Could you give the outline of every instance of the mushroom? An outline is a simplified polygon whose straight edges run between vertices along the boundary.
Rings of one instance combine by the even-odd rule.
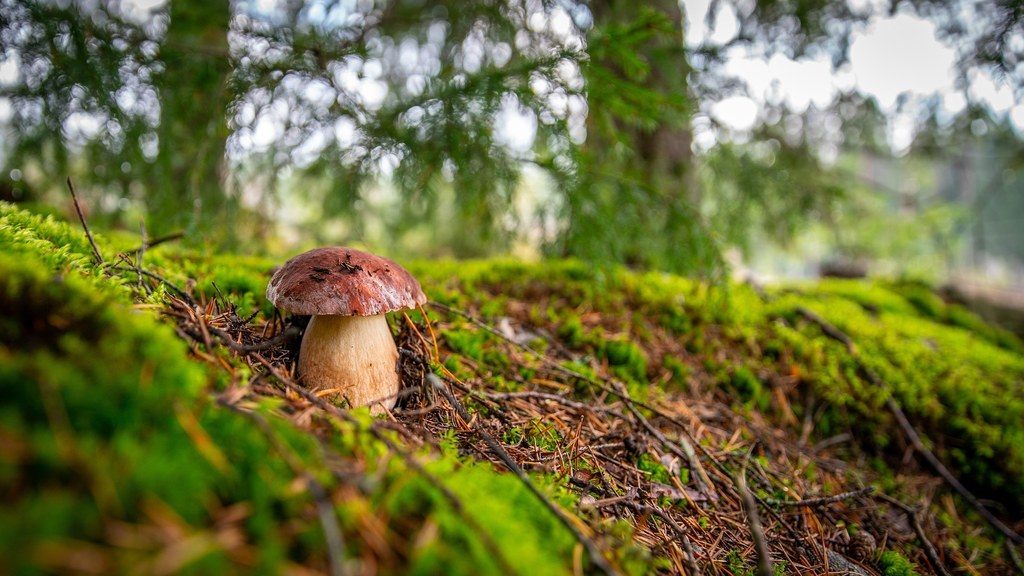
[[[400,386],[400,376],[397,370],[398,352],[385,317],[386,313],[415,307],[427,301],[418,281],[403,268],[391,260],[362,251],[344,247],[321,247],[295,256],[274,273],[267,287],[266,296],[277,307],[294,314],[312,316],[301,342],[298,370],[303,383],[313,391],[330,391],[333,396],[347,399],[351,407],[371,405],[371,413],[379,414],[394,406]]]

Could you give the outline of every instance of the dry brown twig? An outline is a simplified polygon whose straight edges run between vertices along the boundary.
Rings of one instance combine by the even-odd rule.
[[[845,492],[831,496],[791,501],[768,499],[764,499],[767,504],[775,505],[785,507],[794,507],[803,506],[810,507],[821,506],[840,502],[846,500],[853,499],[873,493],[875,489],[872,485],[858,490]]]
[[[879,493],[875,497],[899,508],[905,513],[915,533],[922,543],[922,545],[935,571],[943,576],[950,576],[939,556],[934,546],[928,537],[919,521],[917,510],[895,498]]]
[[[740,470],[735,475],[735,486],[739,493],[755,549],[758,562],[758,571],[761,576],[774,576],[774,562],[769,551],[766,538],[757,507],[757,503],[747,486],[746,478],[747,468],[750,453],[749,450]]]
[[[100,252],[87,223],[72,181],[69,176],[66,181],[69,190],[72,197],[73,203],[82,226],[92,249],[95,260],[97,265],[104,265],[104,258]]]

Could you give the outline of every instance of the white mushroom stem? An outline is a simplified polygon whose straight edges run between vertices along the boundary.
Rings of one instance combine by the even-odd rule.
[[[299,360],[299,374],[307,387],[317,392],[330,391],[329,397],[348,400],[352,408],[372,404],[371,413],[378,414],[394,406],[400,386],[400,379],[397,369],[398,352],[384,315],[370,316],[323,315],[311,317],[301,344]]]

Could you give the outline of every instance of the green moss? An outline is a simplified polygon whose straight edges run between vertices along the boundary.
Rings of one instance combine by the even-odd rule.
[[[690,367],[677,357],[670,355],[665,355],[662,361],[663,368],[668,371],[671,376],[669,381],[669,385],[678,388],[684,388],[687,384],[687,380],[691,373]]]
[[[69,275],[55,283],[51,272],[36,264],[4,255],[0,257],[0,315],[8,320],[0,331],[0,388],[5,391],[0,408],[0,434],[24,447],[24,451],[5,458],[1,489],[10,503],[0,513],[0,557],[13,560],[12,571],[26,569],[39,558],[24,551],[67,540],[103,542],[108,522],[147,523],[152,506],[166,507],[190,529],[213,528],[222,507],[245,501],[250,511],[246,539],[268,553],[285,548],[286,531],[315,535],[321,529],[314,521],[285,528],[283,518],[300,516],[311,506],[307,495],[287,488],[294,474],[279,458],[267,458],[274,451],[263,434],[246,417],[215,407],[203,393],[207,371],[187,360],[186,345],[168,327],[120,303],[123,294],[113,285],[105,288],[91,278]],[[309,456],[315,454],[313,439],[280,422],[275,429],[287,444]],[[214,547],[193,566],[210,569],[228,562],[225,552]],[[119,565],[146,552],[112,548],[109,560]],[[304,550],[312,558],[325,556],[321,536],[314,549]]]
[[[911,576],[920,574],[916,566],[906,558],[897,552],[893,551],[883,552],[878,562],[878,567],[884,576]]]
[[[483,357],[484,344],[487,337],[485,332],[464,329],[446,331],[444,337],[450,348],[456,353],[475,360],[481,360]]]
[[[730,386],[744,402],[750,402],[762,409],[766,409],[771,400],[764,394],[762,382],[747,366],[739,365],[732,373],[729,380]]]
[[[573,315],[568,317],[557,330],[557,334],[563,344],[571,348],[579,348],[584,342],[585,335],[583,326],[578,316]]]
[[[536,418],[531,420],[525,431],[528,445],[537,447],[546,451],[554,451],[558,449],[564,440],[553,422],[546,421],[540,418]]]
[[[631,340],[623,338],[611,339],[601,342],[598,349],[599,354],[607,360],[613,371],[621,378],[634,382],[641,382],[646,379],[647,369],[647,361],[643,350]]]
[[[519,479],[507,474],[498,474],[486,464],[459,463],[453,458],[444,458],[430,463],[427,468],[431,473],[444,478],[447,486],[464,502],[473,502],[465,511],[486,531],[501,550],[505,558],[522,567],[528,560],[531,574],[568,574],[575,539],[526,488]],[[410,483],[390,492],[382,503],[395,518],[409,516],[431,518],[440,528],[435,541],[425,543],[415,550],[407,572],[425,574],[461,574],[502,573],[502,567],[484,545],[476,528],[451,511],[449,505],[436,488],[420,477],[413,477]],[[564,499],[565,495],[547,486],[546,492],[557,501]],[[535,478],[542,485],[546,484],[542,478]]]
[[[756,572],[753,564],[747,562],[739,551],[734,549],[727,552],[725,559],[726,567],[729,573],[734,576],[753,576]]]
[[[644,453],[637,458],[636,464],[637,468],[650,474],[651,480],[664,484],[671,484],[671,475],[665,466],[650,454]]]
[[[891,393],[926,437],[935,440],[939,458],[984,490],[989,490],[1018,503],[1024,503],[1024,386],[1024,358],[977,332],[931,319],[931,301],[928,317],[893,291],[864,283],[832,281],[823,285],[823,291],[806,295],[784,294],[769,306],[780,316],[793,318],[790,325],[773,325],[775,336],[791,348],[794,359],[807,366],[806,376],[817,393],[834,405],[818,427],[824,433],[834,433],[837,426],[856,429],[876,447],[883,448],[891,441],[894,426],[883,405]],[[845,346],[824,337],[818,327],[786,312],[800,306],[807,307],[849,335],[857,343],[860,360],[886,383],[886,388],[875,387],[859,373],[858,362]]]

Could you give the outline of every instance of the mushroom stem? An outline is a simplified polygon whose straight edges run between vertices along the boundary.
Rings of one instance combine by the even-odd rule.
[[[304,384],[314,392],[330,391],[329,397],[347,400],[352,408],[372,404],[370,413],[379,414],[394,406],[400,386],[400,379],[397,369],[398,352],[385,317],[381,314],[372,316],[323,315],[311,317],[301,344],[298,369]]]

